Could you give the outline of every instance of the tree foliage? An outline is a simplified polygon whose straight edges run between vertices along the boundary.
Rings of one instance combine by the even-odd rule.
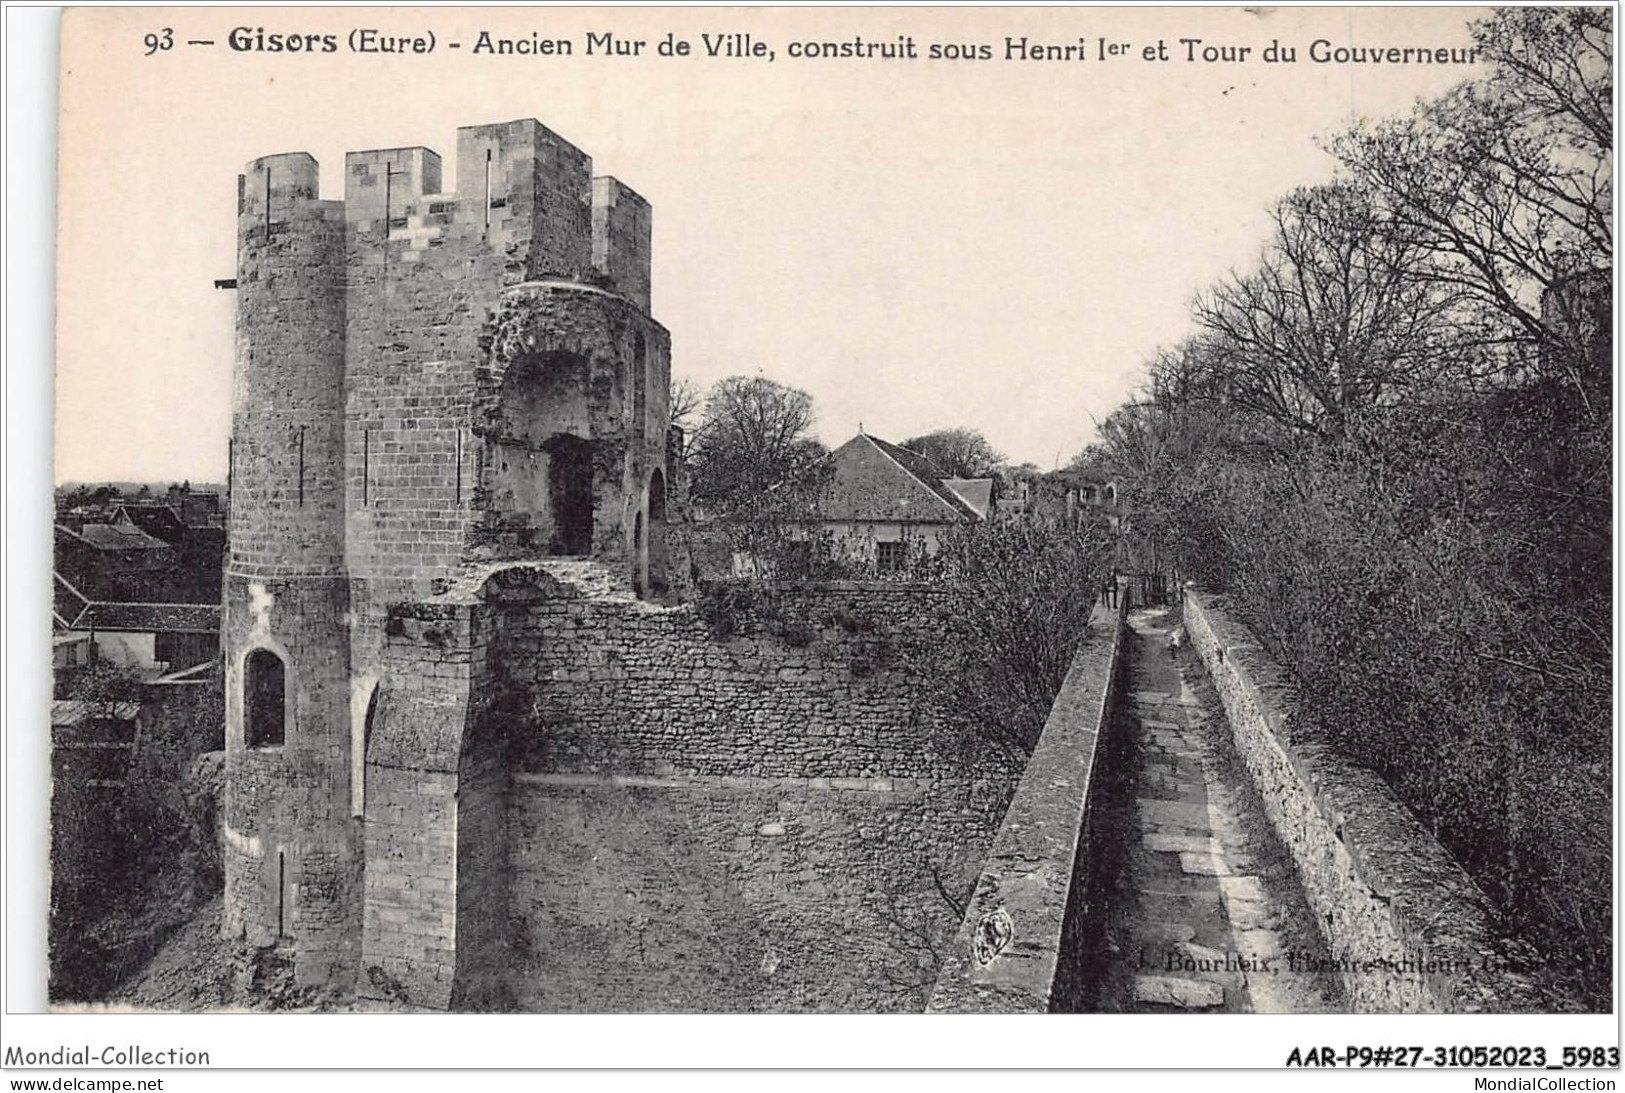
[[[52,999],[81,1001],[101,999],[136,972],[199,906],[218,895],[224,877],[215,810],[223,759],[224,703],[218,672],[207,684],[169,691],[156,700],[134,672],[103,663],[76,676],[68,693],[110,714],[121,707],[145,706],[136,724],[138,735],[106,818],[105,838],[92,882],[54,893],[50,929]]]
[[[1006,458],[990,444],[979,430],[962,427],[937,430],[904,440],[902,446],[928,458],[941,469],[945,477],[970,479],[992,477],[1005,467]]]
[[[928,675],[937,681],[945,718],[963,732],[965,739],[989,745],[1010,764],[1021,764],[1036,744],[1055,698],[1082,642],[1087,639],[1096,594],[1110,566],[1112,543],[1102,522],[1062,525],[1025,521],[988,521],[956,528],[943,536],[937,554],[922,562],[917,574],[944,589],[936,621],[943,640],[933,643]]]
[[[1145,394],[1101,423],[1097,458],[1123,489],[1134,539],[1150,544],[1207,587],[1224,590],[1292,676],[1310,723],[1302,727],[1380,773],[1493,899],[1511,929],[1537,942],[1560,979],[1606,1009],[1611,976],[1612,714],[1611,34],[1605,10],[1528,8],[1500,10],[1473,30],[1492,71],[1401,118],[1356,127],[1330,142],[1345,168],[1335,185],[1291,193],[1274,209],[1275,233],[1258,263],[1198,297],[1195,337],[1153,359]]]
[[[798,481],[812,464],[827,452],[811,433],[816,420],[812,397],[807,392],[758,376],[735,376],[716,382],[707,395],[692,443],[692,495],[695,503],[720,512],[763,494],[784,483]]]
[[[812,397],[804,391],[758,376],[735,376],[716,382],[697,411],[697,425],[688,444],[691,502],[709,528],[736,555],[749,558],[760,575],[820,577],[834,556],[811,536],[820,497],[832,471],[825,447],[811,435],[816,418]]]

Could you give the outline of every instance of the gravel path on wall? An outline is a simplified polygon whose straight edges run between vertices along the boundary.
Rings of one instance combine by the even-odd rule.
[[[1343,1011],[1347,1004],[1335,978],[1323,970],[1326,953],[1285,852],[1276,839],[1231,742],[1223,714],[1195,655],[1187,647],[1172,652],[1169,639],[1179,622],[1177,611],[1164,608],[1132,612],[1122,726],[1129,732],[1123,760],[1132,768],[1130,788],[1122,797],[1119,829],[1128,843],[1115,856],[1119,872],[1107,885],[1109,907],[1097,1004],[1106,1012],[1318,1013]]]

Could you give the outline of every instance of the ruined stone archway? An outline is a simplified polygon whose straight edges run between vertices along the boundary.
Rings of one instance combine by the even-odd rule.
[[[564,350],[522,355],[504,376],[494,417],[489,458],[491,508],[520,547],[552,555],[579,555],[591,552],[594,520],[594,449],[591,424],[590,365],[585,357]]]

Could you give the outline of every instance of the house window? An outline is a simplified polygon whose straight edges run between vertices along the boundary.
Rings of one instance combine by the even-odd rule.
[[[882,572],[899,572],[904,569],[907,551],[906,544],[900,542],[881,542],[877,544],[877,568]]]
[[[285,667],[281,658],[269,650],[257,649],[246,658],[244,673],[244,699],[245,737],[248,748],[279,747],[285,742]]]
[[[804,540],[795,540],[785,544],[783,568],[780,576],[796,579],[806,579],[812,575],[814,556],[812,543]]]

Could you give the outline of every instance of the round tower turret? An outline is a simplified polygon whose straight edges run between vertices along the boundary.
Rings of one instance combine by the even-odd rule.
[[[317,162],[306,153],[256,159],[239,178],[237,348],[234,378],[228,555],[223,590],[228,770],[226,806],[226,933],[259,945],[284,945],[293,953],[297,981],[306,985],[352,981],[359,954],[359,833],[350,806],[348,591],[344,568],[344,458],[345,230],[341,203],[319,200]]]

